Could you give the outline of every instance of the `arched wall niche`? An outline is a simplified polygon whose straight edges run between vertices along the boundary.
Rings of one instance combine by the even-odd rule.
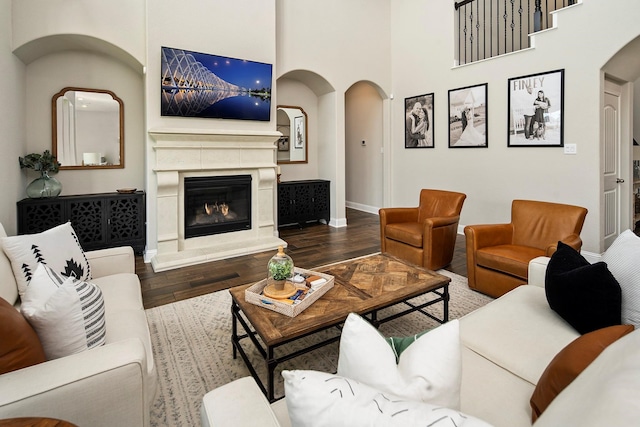
[[[13,52],[24,64],[28,65],[34,61],[46,55],[66,51],[85,51],[93,53],[101,53],[117,60],[127,65],[140,74],[144,74],[144,65],[137,59],[127,51],[113,44],[99,38],[80,34],[58,34],[39,38],[28,42],[15,48]]]
[[[344,194],[344,168],[336,167],[339,162],[338,156],[344,161],[344,150],[338,150],[338,110],[343,110],[338,105],[335,87],[324,77],[314,72],[307,70],[292,70],[279,76],[276,82],[278,96],[277,100],[278,104],[295,105],[302,107],[307,114],[308,128],[308,164],[285,164],[281,166],[282,180],[315,179],[326,179],[331,181],[331,211],[332,225],[340,224],[345,221]]]

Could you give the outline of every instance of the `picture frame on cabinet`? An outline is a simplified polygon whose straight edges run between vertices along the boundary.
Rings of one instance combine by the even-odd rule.
[[[278,151],[289,151],[289,137],[287,136],[282,136],[278,139],[277,148],[278,146]]]
[[[449,90],[449,148],[488,148],[488,134],[487,115],[488,111],[487,98],[487,93],[488,83]]]
[[[511,78],[508,79],[508,133],[507,137],[508,147],[564,147],[564,119],[564,68],[551,71]]]
[[[405,148],[434,148],[434,127],[433,123],[434,107],[434,93],[431,93],[412,97],[405,98]]]

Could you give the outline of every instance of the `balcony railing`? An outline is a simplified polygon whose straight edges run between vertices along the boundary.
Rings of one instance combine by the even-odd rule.
[[[552,24],[550,12],[576,3],[576,0],[462,0],[454,4],[456,11],[457,41],[456,52],[457,64],[461,65],[527,48],[529,47],[529,34],[549,28]]]

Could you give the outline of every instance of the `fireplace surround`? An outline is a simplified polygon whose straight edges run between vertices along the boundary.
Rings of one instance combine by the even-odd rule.
[[[172,129],[153,129],[148,133],[152,139],[155,158],[153,169],[156,179],[156,197],[150,200],[155,202],[157,229],[157,253],[150,259],[155,272],[274,249],[281,245],[286,247],[287,243],[278,238],[275,210],[277,191],[275,153],[279,132]],[[245,176],[249,181],[250,204],[248,208],[249,226],[241,229],[206,235],[187,236],[185,232],[185,181],[216,177],[224,182],[230,177]],[[227,210],[219,205],[209,209]]]

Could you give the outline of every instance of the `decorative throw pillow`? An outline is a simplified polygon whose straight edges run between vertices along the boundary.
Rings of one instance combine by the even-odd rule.
[[[566,388],[588,365],[600,355],[605,348],[623,336],[634,331],[634,327],[630,325],[619,325],[601,329],[582,335],[569,344],[553,358],[541,376],[530,400],[532,411],[532,423],[536,420],[562,390]]]
[[[312,427],[327,426],[336,427],[383,426],[387,427],[440,426],[488,427],[490,424],[452,409],[424,402],[405,400],[375,389],[355,380],[332,374],[313,371],[293,370],[295,371],[282,371],[288,412],[292,425],[299,427]]]
[[[602,261],[606,263],[609,269],[620,285],[622,292],[622,323],[627,324],[633,324],[636,328],[640,327],[640,238],[630,230],[626,230],[617,237],[613,243],[605,252],[602,257]]]
[[[43,264],[39,264],[34,273],[21,306],[22,313],[36,331],[44,349],[47,360],[55,359],[103,345],[105,343],[106,331],[104,302],[102,293],[99,287],[94,284],[62,276]]]
[[[41,344],[36,333],[19,311],[8,302],[0,297],[0,375],[9,372],[27,367],[46,361],[45,355]]]
[[[23,297],[35,271],[39,263],[45,264],[52,269],[59,273],[69,277],[74,277],[79,280],[90,280],[91,276],[89,264],[70,222],[57,226],[41,233],[35,234],[5,237],[1,239],[4,251],[11,262],[19,293]]]
[[[574,249],[559,241],[557,250],[551,257],[546,271],[545,286],[546,297],[550,307],[579,332],[582,334],[606,327],[621,324],[621,312],[622,296],[620,286],[603,261],[592,265]]]
[[[585,427],[636,426],[640,417],[639,393],[640,383],[640,358],[637,353],[640,346],[640,330],[635,330],[609,345],[563,392],[559,394],[536,421],[535,427]]]
[[[396,363],[396,354],[376,328],[357,314],[351,313],[346,320],[341,334],[337,374],[350,378],[387,393],[406,399],[426,402],[458,410],[460,404],[461,356],[458,320],[453,320],[430,331],[421,336],[402,352]]]

